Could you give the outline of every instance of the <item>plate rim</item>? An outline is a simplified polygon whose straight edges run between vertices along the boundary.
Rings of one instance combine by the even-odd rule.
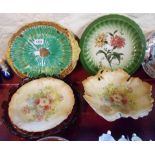
[[[124,68],[122,69],[126,71],[131,75],[136,72],[141,65],[141,64],[144,60],[145,51],[146,47],[146,41],[145,36],[140,26],[133,20],[126,16],[118,14],[107,14],[109,15],[104,15],[100,17],[99,17],[93,21],[87,26],[83,32],[80,40],[80,44],[79,44],[81,49],[80,56],[80,61],[83,67],[89,74],[94,75],[98,72],[95,72],[89,68],[87,63],[85,61],[83,54],[83,48],[85,36],[89,33],[88,32],[92,27],[93,26],[98,22],[102,20],[111,19],[121,19],[123,21],[127,21],[127,23],[131,25],[139,35],[140,37],[141,45],[142,49],[141,54],[139,60],[137,64],[132,70],[133,71],[129,70],[131,71],[125,70]]]
[[[63,132],[73,125],[77,123],[76,122],[78,119],[82,110],[82,106],[81,106],[83,102],[81,94],[79,90],[75,84],[67,77],[66,76],[63,80],[59,78],[49,77],[42,77],[45,78],[50,78],[60,80],[66,83],[72,89],[74,96],[75,101],[74,104],[73,108],[71,112],[65,120],[55,127],[44,131],[34,132],[28,132],[22,129],[18,128],[16,127],[18,126],[14,126],[10,118],[8,113],[9,109],[8,108],[11,100],[13,96],[17,91],[19,89],[26,84],[33,81],[34,80],[38,80],[42,78],[24,78],[19,82],[18,86],[14,86],[10,88],[9,87],[8,97],[7,99],[3,101],[1,106],[2,110],[2,119],[4,124],[8,130],[11,135],[18,136],[21,138],[23,138],[26,140],[35,140],[50,136],[55,136],[55,135]]]
[[[68,39],[72,50],[71,51],[71,61],[68,65],[68,66],[63,69],[59,74],[57,77],[59,77],[63,78],[70,74],[75,68],[77,64],[77,62],[79,58],[80,51],[81,51],[77,40],[75,36],[72,31],[69,30],[69,29],[54,21],[46,21],[42,20],[44,21],[36,21],[28,23],[27,23],[24,25],[23,25],[13,33],[8,42],[6,53],[6,58],[7,62],[11,67],[14,72],[20,77],[23,78],[27,77],[36,78],[33,76],[34,77],[29,76],[29,74],[21,72],[21,71],[16,68],[11,57],[11,48],[12,44],[16,39],[16,38],[20,36],[21,33],[32,27],[39,26],[46,26],[53,27],[58,31],[64,34]],[[39,77],[38,75],[37,77]]]

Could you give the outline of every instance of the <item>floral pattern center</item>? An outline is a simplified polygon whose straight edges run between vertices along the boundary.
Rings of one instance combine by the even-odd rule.
[[[117,50],[125,47],[125,39],[122,37],[123,33],[119,33],[118,30],[116,30],[112,33],[109,32],[105,34],[104,33],[100,33],[95,39],[95,47],[100,48],[102,48],[97,51],[96,55],[101,54],[105,55],[104,56],[103,59],[107,59],[106,60],[108,63],[111,69],[112,69],[112,64],[114,64],[114,61],[117,61],[117,64],[118,66],[123,58],[124,53],[117,52],[119,51]]]
[[[130,87],[126,87],[122,85],[118,86],[120,87],[117,86],[117,87],[112,84],[109,84],[106,88],[103,95],[104,95],[105,100],[108,101],[111,106],[127,106],[134,105],[134,96],[133,91]]]
[[[31,95],[33,94],[30,94],[26,101],[26,103],[24,107],[22,107],[22,112],[27,120],[30,121],[37,121],[48,120],[49,117],[53,114],[54,114],[56,105],[57,103],[62,101],[63,100],[63,96],[62,96],[56,92],[51,88],[49,87],[45,87],[42,91],[41,89],[38,93]]]

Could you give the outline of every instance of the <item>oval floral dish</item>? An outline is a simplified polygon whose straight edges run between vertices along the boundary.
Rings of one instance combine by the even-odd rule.
[[[120,15],[112,14],[114,15],[108,15],[101,17],[97,19],[88,26],[84,32],[81,38],[80,45],[81,49],[80,60],[82,64],[87,71],[92,74],[96,74],[97,73],[99,69],[109,69],[109,68],[113,69],[122,68],[127,72],[130,74],[132,74],[138,69],[142,62],[144,58],[145,48],[146,47],[145,42],[145,38],[142,31],[138,25],[133,21],[127,17]]]
[[[22,27],[18,32],[13,35],[9,43],[9,46],[7,54],[7,58],[8,62],[12,68],[19,76],[24,77],[34,77],[34,78],[42,76],[49,76],[64,77],[70,73],[75,67],[77,63],[77,61],[79,57],[80,49],[76,40],[75,39],[74,35],[69,31],[61,26],[53,22],[47,22],[39,21],[41,22],[36,22],[28,24]]]
[[[65,78],[63,81],[59,79],[49,77],[47,78],[41,78],[33,80],[28,78],[23,79],[17,87],[12,87],[9,92],[8,100],[4,101],[2,105],[3,113],[3,121],[11,134],[25,138],[29,140],[39,140],[44,137],[51,138],[48,136],[53,136],[61,132],[66,130],[69,126],[74,124],[77,119],[80,112],[80,95],[75,85],[67,79]],[[22,97],[19,96],[22,95]]]
[[[12,96],[8,104],[7,110],[8,116],[8,120],[13,128],[13,130],[17,131],[17,133],[21,134],[21,136],[30,138],[34,136],[34,138],[38,137],[38,138],[42,137],[42,136],[50,133],[51,134],[59,132],[63,129],[66,128],[68,123],[71,123],[72,117],[74,116],[76,105],[76,97],[71,87],[65,82],[61,80],[53,78],[42,78],[34,80],[33,80],[23,85],[19,88],[16,91]]]

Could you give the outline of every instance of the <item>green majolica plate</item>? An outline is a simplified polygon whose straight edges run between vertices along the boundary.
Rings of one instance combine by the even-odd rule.
[[[74,37],[74,36],[71,32],[59,25],[55,23],[51,22],[35,22],[24,26],[18,32],[13,35],[10,41],[8,50],[7,55],[7,59],[9,63],[12,68],[19,76],[24,77],[30,77],[34,78],[42,76],[49,76],[64,77],[72,71],[76,65],[79,55],[80,50],[77,42]]]
[[[101,17],[97,19],[88,26],[84,32],[81,38],[80,45],[81,49],[80,60],[82,64],[87,71],[92,74],[96,74],[97,73],[99,69],[109,68],[114,69],[118,68],[122,68],[130,74],[132,74],[138,69],[142,62],[144,58],[145,46],[146,48],[145,42],[145,38],[142,31],[138,25],[132,20],[127,17],[120,15],[112,14],[114,15],[108,15]]]

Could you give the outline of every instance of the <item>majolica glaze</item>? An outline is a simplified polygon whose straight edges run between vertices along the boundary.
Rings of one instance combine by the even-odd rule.
[[[78,59],[80,50],[78,46],[78,44],[74,37],[74,36],[71,32],[59,25],[55,23],[49,22],[35,22],[27,25],[21,28],[18,32],[13,35],[9,43],[9,46],[7,54],[7,58],[8,62],[12,68],[19,76],[24,77],[30,77],[34,78],[42,76],[49,76],[64,77],[70,73],[75,67]]]

